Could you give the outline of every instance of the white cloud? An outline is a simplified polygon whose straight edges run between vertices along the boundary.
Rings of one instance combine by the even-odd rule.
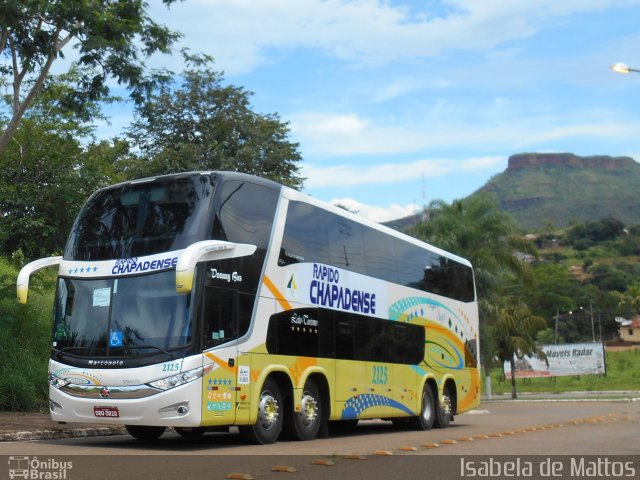
[[[290,116],[291,131],[302,143],[305,151],[330,156],[340,155],[411,152],[424,146],[424,138],[420,132],[414,132],[401,126],[378,126],[372,120],[366,119],[354,113],[300,113]]]
[[[510,40],[525,38],[536,33],[545,21],[578,13],[637,4],[640,0],[537,0],[533,2],[506,0],[450,0],[441,2],[446,12],[437,17],[432,14],[433,6],[411,9],[401,3],[378,0],[259,0],[193,0],[174,5],[169,12],[159,4],[152,7],[153,15],[179,30],[190,34],[182,42],[197,51],[205,50],[216,56],[219,65],[230,74],[247,72],[268,61],[274,49],[289,49],[302,48],[318,50],[332,57],[359,64],[384,64],[389,62],[431,58],[453,50],[485,51]]]
[[[494,149],[513,149],[534,147],[541,142],[580,138],[627,138],[640,135],[640,124],[631,120],[615,118],[613,112],[576,110],[563,115],[543,116],[523,115],[523,111],[517,112],[517,105],[508,105],[508,101],[497,99],[479,118],[476,114],[466,117],[456,113],[455,106],[436,105],[420,119],[413,118],[405,123],[382,125],[373,120],[354,113],[299,113],[290,116],[290,127],[295,140],[300,142],[306,155],[323,158],[368,154],[383,155],[415,153],[437,147],[453,147],[463,145],[490,146]]]
[[[330,201],[334,205],[339,205],[345,207],[354,212],[370,220],[380,223],[406,217],[415,214],[421,209],[414,204],[404,205],[392,204],[386,207],[377,206],[364,204],[351,198],[337,198]]]
[[[408,77],[406,78],[399,78],[379,88],[374,94],[373,101],[379,103],[395,99],[421,90],[428,87],[425,81],[417,78]],[[432,85],[432,87],[438,87],[442,88],[447,85],[444,81],[441,85]]]
[[[323,167],[316,164],[305,163],[302,167],[302,175],[306,178],[305,185],[308,188],[339,187],[352,187],[366,185],[386,184],[411,181],[421,177],[430,178],[440,176],[455,171],[473,171],[489,169],[501,164],[506,164],[506,158],[499,156],[493,157],[481,157],[459,160],[437,159],[428,159],[399,163],[387,163],[364,167],[356,165],[344,165]]]

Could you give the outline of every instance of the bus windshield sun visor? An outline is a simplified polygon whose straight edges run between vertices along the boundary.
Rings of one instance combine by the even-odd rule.
[[[207,240],[194,243],[185,249],[178,258],[176,269],[176,289],[177,293],[187,293],[191,291],[193,287],[193,278],[196,265],[199,262],[241,257],[252,255],[257,249],[256,245],[246,244],[239,244],[217,240]]]
[[[16,282],[18,303],[27,304],[29,281],[31,274],[48,267],[57,266],[61,263],[63,257],[59,256],[46,258],[33,261],[24,266],[20,271]]]

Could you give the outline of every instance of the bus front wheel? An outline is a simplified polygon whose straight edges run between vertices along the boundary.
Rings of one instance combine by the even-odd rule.
[[[304,386],[300,411],[297,412],[292,409],[288,412],[285,420],[284,427],[286,435],[295,440],[305,441],[314,439],[318,435],[322,420],[322,402],[319,389],[313,381],[309,380]]]
[[[128,433],[135,438],[141,440],[149,441],[158,439],[165,431],[167,427],[153,426],[146,426],[130,425],[126,425],[125,427]]]
[[[190,428],[178,427],[174,427],[175,432],[181,436],[187,438],[198,438],[202,436],[206,432],[206,428],[202,427],[194,427]]]
[[[283,401],[279,386],[275,380],[268,377],[262,387],[258,403],[258,418],[255,424],[250,426],[243,426],[239,428],[241,434],[247,441],[257,444],[270,444],[276,442],[281,432],[283,423]]]

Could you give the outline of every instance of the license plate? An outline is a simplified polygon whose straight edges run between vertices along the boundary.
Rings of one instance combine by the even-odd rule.
[[[94,406],[94,416],[102,418],[115,418],[119,417],[119,412],[117,407]]]

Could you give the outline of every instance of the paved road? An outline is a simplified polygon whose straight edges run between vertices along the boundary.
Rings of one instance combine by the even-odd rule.
[[[528,402],[484,404],[475,412],[459,416],[450,428],[425,432],[397,431],[387,422],[362,422],[352,434],[305,442],[282,442],[266,446],[245,446],[237,434],[208,434],[198,440],[184,439],[172,432],[166,434],[156,443],[144,443],[125,436],[0,443],[0,455],[23,456],[58,459],[69,458],[76,463],[65,478],[119,479],[139,478],[142,473],[155,479],[172,478],[224,478],[231,472],[249,474],[254,478],[316,478],[430,478],[462,478],[461,458],[477,455],[515,455],[523,462],[532,459],[534,469],[538,468],[537,461],[547,461],[556,455],[580,456],[589,455],[606,456],[625,455],[635,462],[634,476],[640,479],[640,402]],[[272,472],[274,466],[296,467],[297,473]],[[567,478],[576,478],[567,465],[563,472]],[[365,460],[344,458],[352,454],[365,455]],[[311,464],[314,460],[322,463],[335,462],[333,466]],[[8,473],[0,463],[0,479]]]

